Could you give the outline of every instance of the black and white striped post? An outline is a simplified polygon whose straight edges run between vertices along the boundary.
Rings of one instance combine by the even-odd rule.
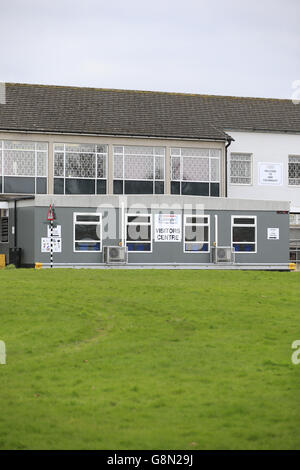
[[[53,268],[53,220],[51,220],[50,223],[50,267]]]
[[[47,221],[50,222],[50,268],[53,268],[53,222],[55,217],[54,213],[54,209],[51,204],[49,206],[47,218]]]

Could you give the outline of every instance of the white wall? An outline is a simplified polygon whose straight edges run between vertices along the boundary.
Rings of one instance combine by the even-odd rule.
[[[228,130],[227,132],[236,140],[228,147],[228,197],[233,198],[244,198],[265,200],[290,201],[291,205],[291,212],[300,212],[300,186],[288,186],[288,155],[300,155],[300,135],[294,135],[275,133],[247,132],[236,132]],[[246,185],[230,184],[230,154],[233,152],[240,153],[248,153],[252,154],[252,185]],[[264,163],[282,163],[282,185],[259,184],[259,162]]]

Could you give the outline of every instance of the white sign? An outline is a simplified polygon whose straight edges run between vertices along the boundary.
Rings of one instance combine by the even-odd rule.
[[[282,185],[282,164],[280,163],[260,163],[258,164],[259,170],[259,176],[258,181],[259,185]]]
[[[56,237],[61,238],[61,225],[57,225],[56,227],[53,227],[53,235],[52,233],[53,238]],[[47,236],[50,237],[51,237],[51,227],[49,224],[47,227]]]
[[[155,233],[154,240],[158,242],[180,242],[182,238],[182,231],[181,214],[155,214]]]
[[[51,249],[51,238],[49,237],[42,237],[41,240],[41,252],[46,253],[50,253]],[[53,252],[61,253],[62,249],[62,243],[61,238],[53,238]]]
[[[267,236],[268,240],[279,240],[279,228],[268,228],[267,231]]]

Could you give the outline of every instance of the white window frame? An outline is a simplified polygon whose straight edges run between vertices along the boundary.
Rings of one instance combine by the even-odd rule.
[[[49,143],[46,141],[38,141],[18,140],[14,139],[12,140],[8,139],[0,140],[0,162],[1,168],[0,179],[2,183],[2,189],[0,192],[0,194],[9,194],[4,192],[4,177],[23,178],[34,178],[34,193],[32,194],[37,194],[37,178],[46,178],[46,194],[48,194],[48,175],[49,153]],[[7,150],[9,152],[14,150],[22,152],[34,152],[35,156],[35,175],[16,175],[4,174],[4,154]],[[4,149],[4,141],[11,142],[18,142],[22,143],[22,142],[26,143],[30,142],[34,145],[34,149],[28,150],[30,149]],[[38,153],[44,153],[46,156],[46,174],[42,176],[37,175],[37,157]],[[47,150],[42,150],[38,149],[37,146],[39,143],[47,144]],[[16,194],[24,194],[22,193],[13,193]]]
[[[183,249],[184,253],[195,254],[206,254],[210,253],[210,215],[206,214],[200,215],[202,214],[185,214],[184,217],[183,245]],[[186,242],[185,239],[186,226],[193,226],[208,227],[208,241],[200,241],[194,242],[192,241]],[[200,243],[206,244],[207,242],[208,246],[208,250],[206,251],[194,251],[186,250],[185,247],[186,244],[202,244]],[[195,218],[207,218],[209,222],[205,223],[187,223],[187,221],[186,221],[188,217]]]
[[[231,248],[234,252],[236,254],[240,255],[240,254],[244,255],[245,254],[249,255],[257,253],[257,242],[258,244],[257,237],[257,216],[255,215],[243,215],[237,214],[239,215],[231,215]],[[233,228],[235,227],[250,227],[255,228],[255,242],[233,242]],[[244,245],[249,244],[256,246],[254,251],[235,251],[233,244],[240,244]],[[255,224],[234,224],[234,219],[237,219],[235,218],[250,219],[254,219]]]
[[[150,250],[148,251],[129,251],[128,249],[128,253],[133,254],[149,254],[153,252],[153,218],[151,213],[126,213],[125,216],[125,245],[127,248],[127,243],[141,244],[150,243]],[[146,241],[137,241],[127,240],[127,229],[128,225],[146,226],[150,226],[150,242]],[[140,223],[136,222],[132,222],[128,223],[128,217],[149,217],[149,222],[144,222]]]
[[[214,148],[210,149],[197,147],[191,147],[191,150],[207,150],[208,153],[207,156],[203,155],[204,156],[196,155],[182,155],[182,149],[186,150],[188,147],[171,147],[170,150],[170,182],[180,182],[180,195],[182,194],[181,187],[181,182],[192,183],[215,183],[219,184],[219,192],[221,192],[221,164],[222,152],[219,157],[211,156],[211,152],[215,150],[222,151],[218,148]],[[209,175],[208,180],[189,180],[183,179],[183,158],[203,158],[201,159],[207,158],[209,162]],[[172,179],[173,158],[180,158],[180,179]],[[211,180],[211,164],[212,160],[218,160],[218,166],[219,180]],[[172,154],[173,149],[180,152],[177,154]],[[210,195],[206,197],[214,197]]]
[[[132,145],[131,147],[142,147],[152,149],[153,165],[153,177],[154,178],[150,179],[130,178],[129,181],[149,181],[153,183],[153,195],[155,195],[155,182],[164,182],[164,192],[165,194],[166,171],[166,151],[165,147],[161,146],[140,146]],[[115,144],[113,147],[113,180],[123,181],[123,194],[125,194],[125,181],[129,180],[125,178],[125,159],[127,155],[134,156],[138,156],[142,158],[145,157],[151,157],[151,153],[143,155],[139,153],[126,154],[126,145],[119,145]],[[155,176],[155,157],[163,159],[163,166],[164,178],[157,179]],[[115,156],[122,156],[122,162],[123,166],[122,171],[122,177],[116,177],[114,172],[115,168]],[[163,154],[160,155],[155,153],[156,148],[163,148]],[[115,149],[118,148],[122,148],[122,152],[116,152]]]
[[[101,253],[103,249],[102,242],[102,214],[98,212],[74,212],[73,215],[73,252],[76,253]],[[100,227],[100,236],[99,241],[95,241],[95,243],[100,243],[100,250],[76,250],[76,243],[84,242],[84,240],[76,240],[75,237],[75,228],[77,224],[80,225],[99,225]],[[99,222],[91,221],[77,221],[76,218],[78,215],[83,216],[98,216],[99,218]],[[92,242],[90,241],[86,241],[90,243]]]
[[[253,184],[253,154],[248,152],[232,152],[230,153],[229,168],[229,179],[230,185],[239,186],[252,186]],[[231,171],[231,157],[232,155],[236,156],[237,155],[249,156],[250,158],[250,183],[233,183],[231,179],[234,178],[242,178],[244,177],[236,176],[232,176]]]
[[[106,195],[108,192],[108,144],[102,143],[75,142],[55,142],[53,145],[53,179],[63,179],[64,183],[64,190],[63,194],[66,195],[65,188],[66,184],[65,183],[66,179],[75,179],[90,180],[94,180],[95,186],[95,190],[94,194],[97,195],[97,181],[100,180],[106,181]],[[66,176],[66,155],[67,153],[89,154],[93,153],[95,157],[95,177],[80,177]],[[64,162],[64,172],[63,176],[55,176],[55,154],[63,154]],[[95,152],[87,151],[66,151],[66,145],[94,145],[95,148]],[[97,156],[99,155],[103,156],[105,161],[105,178],[97,178],[97,169]],[[102,145],[106,147],[106,152],[96,152],[96,145]],[[59,145],[64,147],[63,150],[56,150],[55,145]],[[72,194],[69,195],[72,196]]]
[[[294,157],[299,158],[299,166],[300,164],[300,155],[291,154],[289,155],[288,156],[288,186],[291,188],[299,188],[300,184],[292,184],[290,183],[289,170],[290,158]],[[298,179],[296,178],[295,178],[293,179]],[[291,163],[293,163],[292,161]]]

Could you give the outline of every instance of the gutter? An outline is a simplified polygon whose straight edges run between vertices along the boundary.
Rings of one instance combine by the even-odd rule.
[[[53,131],[42,130],[12,129],[4,129],[0,128],[0,132],[13,133],[31,134],[54,135],[80,136],[95,137],[104,137],[125,138],[148,139],[153,139],[160,140],[158,139],[177,140],[196,141],[200,141],[207,142],[205,141],[219,142],[223,142],[227,140],[226,136],[225,138],[202,137],[203,138],[195,137],[170,136],[158,135],[145,135],[123,134],[102,134],[77,132]]]

